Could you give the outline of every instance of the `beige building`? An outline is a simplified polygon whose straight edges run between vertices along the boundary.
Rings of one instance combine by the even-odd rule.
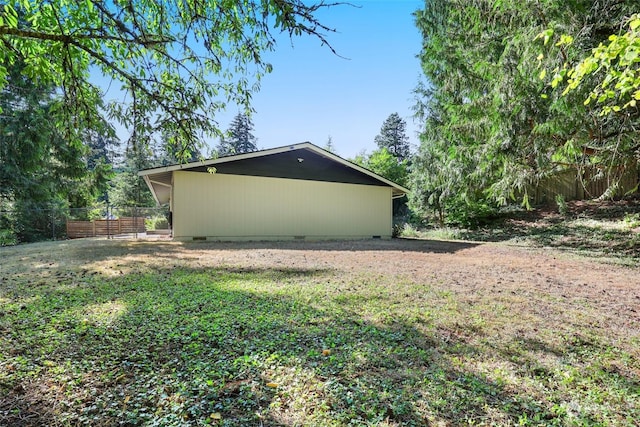
[[[173,237],[179,240],[270,240],[305,239],[309,240],[336,239],[390,238],[392,233],[392,199],[406,194],[408,190],[370,171],[310,143],[299,144],[215,159],[144,170],[138,173],[146,182],[158,204],[168,204],[172,213]]]

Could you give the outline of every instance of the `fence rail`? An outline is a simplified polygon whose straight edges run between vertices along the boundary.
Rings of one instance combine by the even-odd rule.
[[[78,238],[104,236],[133,233],[143,233],[147,231],[145,225],[145,218],[141,217],[122,217],[124,218],[86,221],[66,220],[66,232],[68,238]]]
[[[161,235],[169,234],[169,216],[167,207],[144,207],[126,206],[122,207],[109,205],[98,206],[89,208],[68,208],[52,205],[51,207],[41,206],[28,207],[11,205],[5,202],[0,208],[0,246],[44,240],[106,236],[130,235],[143,233]]]

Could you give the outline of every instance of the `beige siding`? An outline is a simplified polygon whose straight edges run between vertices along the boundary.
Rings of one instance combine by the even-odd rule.
[[[308,181],[287,179],[174,171],[173,208],[174,238],[182,239],[201,237],[223,240],[246,239],[291,239],[302,236],[306,239],[391,237],[392,224],[391,187]]]

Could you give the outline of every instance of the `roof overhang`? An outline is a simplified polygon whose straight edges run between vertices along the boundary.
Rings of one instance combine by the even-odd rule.
[[[191,171],[198,172],[217,171],[223,173],[258,176],[264,176],[339,182],[347,182],[391,187],[393,198],[401,197],[408,193],[407,189],[369,170],[308,142],[302,143],[237,155],[142,170],[138,174],[143,177],[158,204],[168,203],[171,195],[172,179],[173,171]],[[277,168],[282,168],[286,161],[286,174],[277,173]],[[309,166],[305,172],[295,168],[304,166]],[[262,165],[269,163],[275,168],[262,167]]]
[[[157,204],[162,205],[168,203],[171,197],[172,183],[172,171],[168,171],[147,175],[143,175],[140,173],[151,192]]]

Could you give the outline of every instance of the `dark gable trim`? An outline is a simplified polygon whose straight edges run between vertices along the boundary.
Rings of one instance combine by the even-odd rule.
[[[392,191],[392,198],[397,198],[406,194],[408,190],[366,169],[318,147],[308,142],[249,153],[194,162],[186,164],[179,164],[147,169],[138,172],[138,175],[143,177],[158,204],[167,203],[171,193],[173,172],[178,171],[194,173],[210,173],[213,169],[218,173],[316,181],[391,187]]]
[[[190,172],[203,172],[208,173],[211,168],[215,169],[216,173],[293,179],[369,185],[382,186],[389,185],[373,177],[306,148],[294,150],[257,157],[225,162],[207,166],[192,167],[184,170]]]

